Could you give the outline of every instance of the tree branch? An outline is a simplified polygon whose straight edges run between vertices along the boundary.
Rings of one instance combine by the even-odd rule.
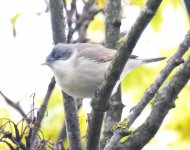
[[[64,22],[65,22],[63,14],[63,1],[61,0],[50,0],[49,3],[51,17],[52,31],[53,39],[55,44],[66,41],[65,40],[65,26]],[[35,140],[37,134],[41,125],[42,120],[44,116],[44,114],[46,110],[48,102],[55,85],[55,79],[53,76],[49,84],[48,89],[46,94],[42,105],[39,111],[38,112],[37,116],[37,120],[35,123],[35,124],[34,128],[32,132],[31,141],[32,145]]]
[[[125,149],[128,150],[128,149],[133,150],[139,150],[143,148],[150,140],[156,133],[160,127],[165,117],[171,108],[175,107],[175,101],[177,97],[177,96],[184,87],[188,81],[190,77],[190,55],[188,58],[181,69],[176,73],[175,74],[169,82],[169,83],[165,85],[165,87],[159,92],[155,98],[153,105],[152,110],[149,116],[143,124],[135,131],[130,135],[124,145]],[[184,45],[190,47],[190,40]]]
[[[104,117],[104,113],[107,109],[108,105],[108,100],[111,94],[113,88],[119,78],[122,71],[124,67],[126,62],[131,54],[135,46],[143,31],[146,27],[155,14],[158,8],[162,1],[163,0],[148,0],[145,6],[142,10],[137,20],[130,30],[128,34],[125,38],[123,43],[120,47],[113,60],[107,72],[105,79],[102,83],[97,89],[95,93],[95,97],[92,100],[92,109],[91,114],[89,118],[89,123],[87,137],[87,150],[97,150],[99,146],[99,137],[101,129],[103,117]]]
[[[88,39],[86,37],[86,32],[89,25],[92,20],[93,20],[94,16],[100,12],[102,12],[102,9],[95,9],[93,8],[88,11],[90,12],[85,12],[84,10],[84,13],[86,13],[86,18],[84,18],[84,19],[81,26],[80,25],[79,32],[79,37],[77,41],[78,42],[83,43],[87,41]]]
[[[117,92],[113,95],[110,97],[110,101],[109,108],[106,112],[103,125],[104,125],[103,128],[102,137],[100,143],[100,149],[102,150],[105,146],[110,138],[111,138],[113,134],[112,130],[111,130],[114,125],[121,120],[122,111],[124,107],[123,103],[122,105],[121,94],[121,89],[119,85]]]
[[[31,145],[31,147],[34,142],[39,130],[41,126],[41,121],[42,123],[43,117],[46,115],[44,115],[46,111],[47,105],[50,98],[50,97],[55,85],[55,79],[53,76],[48,86],[48,89],[46,93],[45,97],[43,101],[43,103],[40,108],[37,114],[37,118],[35,123],[34,124],[34,128],[32,132],[32,135],[30,141]]]
[[[105,25],[106,35],[105,39],[106,47],[112,48],[116,48],[117,43],[119,39],[120,33],[121,17],[120,15],[121,11],[121,0],[116,0],[118,1],[112,0],[107,0],[105,14]]]
[[[65,3],[66,17],[67,15],[66,20],[67,18],[67,24],[69,29],[67,30],[69,30],[67,39],[69,44],[70,42],[70,41],[72,37],[73,36],[69,36],[70,32],[73,30],[72,26],[73,22],[74,18],[73,20],[75,14],[77,13],[76,0],[72,0],[71,5],[71,7],[69,11],[66,6],[66,1]],[[75,19],[77,19],[76,17]]]
[[[67,136],[69,140],[69,149],[72,150],[82,150],[82,145],[80,131],[79,126],[78,122],[79,124],[78,118],[77,107],[74,99],[70,96],[63,92],[64,104],[65,116],[66,122]]]
[[[141,113],[146,106],[155,95],[158,90],[165,80],[175,67],[182,63],[181,59],[182,57],[188,49],[189,48],[187,44],[190,40],[190,31],[189,31],[186,36],[184,40],[180,45],[178,50],[169,60],[167,64],[155,81],[146,91],[144,95],[139,102],[133,109],[132,113],[123,121],[124,123],[127,119],[127,124],[125,130],[128,130],[133,123],[136,119]],[[119,128],[114,131],[114,134],[107,145],[105,149],[106,150],[110,150],[117,145],[120,139],[124,136],[123,129],[122,129]]]
[[[65,116],[66,120],[66,124],[67,134],[69,142],[69,149],[71,150],[75,150],[75,149],[79,150],[82,149],[80,131],[79,126],[77,113],[76,106],[74,99],[68,95],[66,93],[62,92],[64,100]],[[64,43],[66,42],[65,33],[65,20],[63,10],[63,1],[61,0],[50,0],[50,5],[51,19],[52,27],[53,39],[55,44],[60,43]],[[76,128],[73,128],[74,127]]]
[[[62,141],[65,141],[67,133],[66,132],[66,128],[65,119],[61,130],[57,139],[57,142],[55,143],[59,143],[62,139]],[[79,97],[76,101],[77,105],[77,110],[78,110],[82,107],[82,103],[83,99],[79,99]]]
[[[50,10],[51,19],[52,33],[54,44],[61,43],[65,43],[66,40],[65,35],[65,19],[63,11],[63,1],[61,0],[49,0]]]
[[[121,19],[120,13],[121,7],[121,0],[116,0],[118,1],[112,0],[107,0],[105,12],[105,29],[106,33],[105,38],[105,45],[110,48],[115,49],[119,40],[120,31]],[[124,107],[121,100],[121,89],[119,85],[117,91],[110,99],[110,102],[108,111],[106,112],[103,125],[104,125],[103,129],[102,136],[100,143],[100,149],[103,149],[107,143],[107,142],[111,137],[113,133],[112,133],[111,129],[115,123],[119,122],[120,121],[123,108]]]
[[[85,4],[83,10],[82,14],[81,14],[76,22],[76,25],[74,29],[70,28],[70,29],[67,36],[68,43],[70,43],[72,37],[76,30],[77,31],[78,29],[79,33],[79,37],[78,42],[85,42],[86,38],[86,30],[90,22],[97,13],[101,11],[102,10],[97,10],[93,8],[93,6],[96,0],[88,0]]]
[[[8,104],[19,112],[23,118],[26,116],[25,112],[23,111],[18,102],[16,103],[15,103],[10,99],[6,96],[5,97],[4,92],[3,94],[1,90],[0,93],[0,94]],[[27,119],[26,121],[29,123]]]
[[[189,17],[190,19],[190,1],[188,0],[184,0],[185,6]]]

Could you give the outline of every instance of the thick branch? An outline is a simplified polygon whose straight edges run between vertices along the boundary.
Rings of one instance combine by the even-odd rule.
[[[66,139],[66,128],[65,119],[61,130],[57,139],[57,142],[55,143],[59,143],[61,141],[65,141]],[[82,103],[83,99],[79,99],[79,98],[76,100],[77,106],[78,111],[82,106]]]
[[[121,89],[119,85],[118,90],[115,94],[110,97],[110,101],[109,108],[106,112],[103,125],[104,125],[103,128],[102,137],[100,143],[100,149],[102,150],[105,146],[110,138],[111,138],[113,134],[112,130],[111,130],[114,125],[121,120],[122,111],[124,107],[123,103],[122,105],[121,96]]]
[[[52,32],[54,44],[60,43],[64,43],[66,41],[65,34],[65,20],[63,10],[63,1],[61,0],[49,0],[50,10],[51,20]]]
[[[162,0],[148,0],[145,6],[142,10],[137,20],[130,30],[128,34],[125,38],[123,43],[120,47],[118,52],[110,65],[105,79],[95,92],[95,96],[92,100],[92,110],[91,114],[89,118],[89,124],[87,138],[87,150],[97,150],[99,146],[99,137],[101,129],[103,116],[108,106],[108,101],[111,94],[113,88],[119,78],[122,71],[124,67],[126,62],[131,54],[135,46],[143,31],[146,27],[155,14]]]
[[[69,140],[69,149],[72,150],[82,150],[82,145],[80,131],[78,121],[79,123],[78,118],[77,107],[75,101],[72,97],[68,95],[63,92],[64,104],[65,116],[66,122],[67,136]]]
[[[117,43],[119,39],[120,32],[121,18],[120,14],[121,12],[120,13],[121,7],[121,0],[107,0],[106,8],[105,13],[105,23],[106,35],[105,39],[106,47],[112,48],[116,48]]]
[[[106,33],[105,38],[105,45],[110,48],[115,49],[119,40],[120,31],[121,19],[120,15],[121,5],[121,0],[116,0],[118,1],[112,0],[107,0],[105,14],[105,29]],[[124,107],[121,100],[121,88],[119,85],[117,92],[110,98],[110,102],[108,111],[107,111],[105,116],[103,125],[104,125],[103,129],[102,136],[100,143],[100,149],[103,149],[107,143],[107,142],[111,137],[113,133],[112,133],[111,129],[115,123],[119,122],[120,121],[123,108]]]
[[[159,92],[158,93],[154,101],[154,102],[151,113],[144,123],[134,132],[129,136],[124,146],[126,150],[130,149],[131,150],[139,150],[143,148],[151,139],[156,133],[160,127],[163,121],[169,110],[175,106],[175,101],[177,97],[177,96],[184,87],[188,81],[190,77],[190,55],[189,57],[180,70],[176,73],[165,87]],[[190,41],[189,41],[186,46],[190,45]]]
[[[189,31],[186,36],[184,40],[180,45],[178,50],[169,60],[167,64],[155,81],[146,91],[144,95],[139,102],[133,109],[133,111],[129,117],[128,115],[127,122],[128,120],[127,124],[126,129],[129,129],[130,127],[136,119],[141,113],[146,106],[155,95],[158,90],[163,83],[171,72],[172,72],[173,69],[181,63],[181,59],[182,57],[188,49],[189,47],[187,43],[189,43],[190,41],[190,31]],[[116,130],[114,134],[110,140],[106,147],[110,147],[109,148],[105,150],[111,150],[112,148],[116,146],[119,141],[123,136],[123,135],[122,131],[118,128],[118,130]]]

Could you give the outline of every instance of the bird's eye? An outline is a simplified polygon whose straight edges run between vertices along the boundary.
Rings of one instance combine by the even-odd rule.
[[[54,59],[56,54],[55,51],[52,51],[52,54],[51,54]]]
[[[71,51],[54,51],[56,50],[52,51],[51,57],[55,59],[53,60],[65,60],[69,59],[72,53]]]
[[[59,55],[60,54],[54,51],[52,53],[52,58],[56,59],[56,60],[61,58],[61,56]]]

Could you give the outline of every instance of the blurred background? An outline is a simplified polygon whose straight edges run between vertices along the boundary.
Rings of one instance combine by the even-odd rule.
[[[52,49],[53,45],[50,17],[47,0],[8,0],[4,1],[0,0],[0,67],[0,90],[10,99],[14,102],[18,102],[25,113],[30,111],[34,98],[35,107],[39,108],[46,93],[52,74],[48,67],[40,65],[44,62],[46,57]],[[156,15],[145,30],[134,50],[133,54],[137,55],[144,58],[167,56],[167,60],[177,49],[181,41],[182,41],[190,26],[189,18],[182,0],[167,0],[162,3]],[[188,84],[180,94],[176,102],[176,107],[170,111],[161,128],[156,135],[144,149],[181,150],[190,150],[190,84]],[[138,101],[142,96],[144,92],[155,79],[167,61],[144,66],[138,68],[126,76],[122,84],[123,102],[125,106],[123,116],[125,117],[129,111]],[[56,139],[61,129],[64,117],[63,112],[63,108],[61,92],[57,85],[54,90],[48,105],[47,114],[44,118],[41,130],[46,138]],[[146,0],[122,0],[122,19],[121,32],[127,33],[139,14],[140,10],[144,4]],[[87,30],[87,37],[91,43],[103,43],[105,38],[104,13],[98,13],[90,24]],[[13,108],[5,102],[4,98],[0,95],[0,118],[8,118],[15,122],[19,122],[23,117]],[[83,100],[83,106],[79,111],[79,118],[81,125],[81,131],[85,141],[86,121],[87,112],[90,112],[89,100]],[[135,123],[134,128],[140,125],[148,114],[150,106]],[[84,5],[82,0],[78,0],[77,5],[78,13],[80,14]],[[105,8],[105,0],[97,0],[96,7],[101,8]],[[0,143],[0,149],[8,149],[4,144]],[[71,3],[71,0],[65,0],[68,5]],[[73,37],[77,39],[77,34]],[[35,93],[35,97],[30,96]]]

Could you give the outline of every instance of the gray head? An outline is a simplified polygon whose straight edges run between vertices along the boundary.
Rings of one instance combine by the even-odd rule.
[[[72,56],[74,48],[72,47],[75,45],[70,44],[66,44],[60,43],[56,45],[55,46],[52,51],[47,57],[45,63],[42,64],[45,65],[51,66],[52,63],[58,60],[60,60],[64,61],[68,59]]]

